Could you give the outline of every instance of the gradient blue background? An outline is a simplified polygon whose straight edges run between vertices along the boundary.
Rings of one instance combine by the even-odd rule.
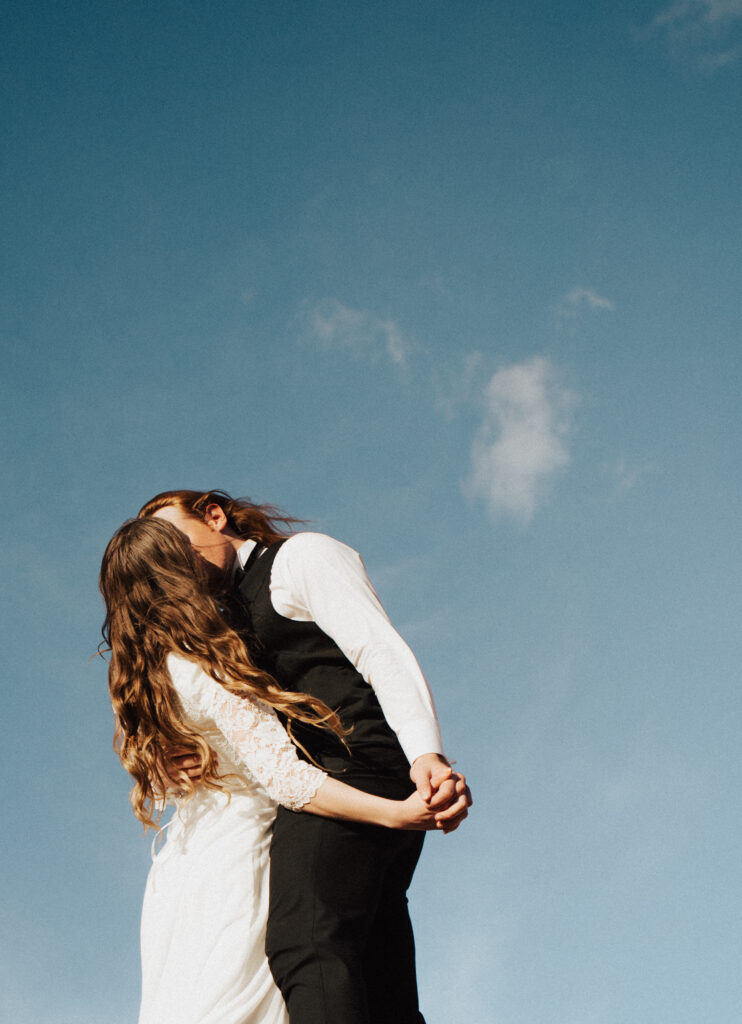
[[[742,4],[737,0],[688,0],[682,3],[414,2],[5,2],[0,13],[3,160],[0,319],[2,327],[4,770],[0,1010],[14,1024],[131,1024],[138,1009],[138,915],[150,850],[127,806],[128,781],[112,753],[104,664],[93,659],[103,610],[95,585],[101,552],[112,531],[157,490],[216,487],[278,504],[360,549],[391,617],[414,648],[436,694],[448,751],[470,778],[477,805],[455,836],[430,836],[413,891],[422,1005],[430,1024],[732,1024],[742,1016],[740,973],[739,642],[740,391]]]

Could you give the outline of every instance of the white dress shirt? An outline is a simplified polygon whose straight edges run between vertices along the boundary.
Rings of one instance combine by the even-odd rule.
[[[312,621],[331,638],[374,691],[387,721],[394,731],[409,762],[426,753],[443,754],[441,734],[432,695],[413,653],[391,624],[368,577],[361,556],[350,547],[324,534],[303,532],[291,536],[281,547],[272,566],[270,584],[271,603],[278,614],[296,621]],[[248,540],[236,551],[239,564],[243,567],[256,545],[256,541]]]

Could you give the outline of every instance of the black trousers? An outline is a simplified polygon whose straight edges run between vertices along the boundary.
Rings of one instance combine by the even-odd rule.
[[[413,935],[405,896],[422,847],[423,833],[399,831],[333,820],[279,808],[271,847],[270,898],[266,951],[273,976],[286,1001],[291,1024],[426,1024],[418,1008]]]

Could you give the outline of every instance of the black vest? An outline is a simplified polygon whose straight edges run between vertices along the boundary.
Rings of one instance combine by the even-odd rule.
[[[409,765],[395,734],[386,721],[374,691],[330,637],[314,623],[291,620],[276,612],[271,602],[270,579],[273,563],[284,541],[278,541],[259,556],[249,559],[245,573],[239,574],[236,583],[248,647],[255,664],[272,675],[284,690],[308,693],[321,699],[338,713],[344,726],[352,728],[346,739],[349,752],[330,729],[296,723],[292,726],[294,735],[321,767],[358,788],[388,793],[390,783],[398,796],[406,795],[414,789],[409,778]]]

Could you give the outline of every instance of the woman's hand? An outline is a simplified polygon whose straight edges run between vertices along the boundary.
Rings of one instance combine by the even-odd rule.
[[[436,826],[435,814],[417,792],[413,792],[407,799],[390,801],[393,805],[392,820],[389,824],[392,828],[408,830],[434,830]]]
[[[439,830],[447,833],[455,830],[468,814],[468,808],[471,804],[471,796],[463,776],[457,775],[455,784],[456,792],[453,803],[449,805],[442,811],[426,803],[416,791],[404,801],[395,801],[394,815],[397,821],[391,827],[408,830]]]
[[[433,809],[422,799],[418,793],[414,793],[404,801],[395,801],[396,806],[395,811],[396,821],[391,827],[407,830],[439,830],[446,832],[454,830],[467,814],[459,815],[452,824],[441,818],[441,814]]]

